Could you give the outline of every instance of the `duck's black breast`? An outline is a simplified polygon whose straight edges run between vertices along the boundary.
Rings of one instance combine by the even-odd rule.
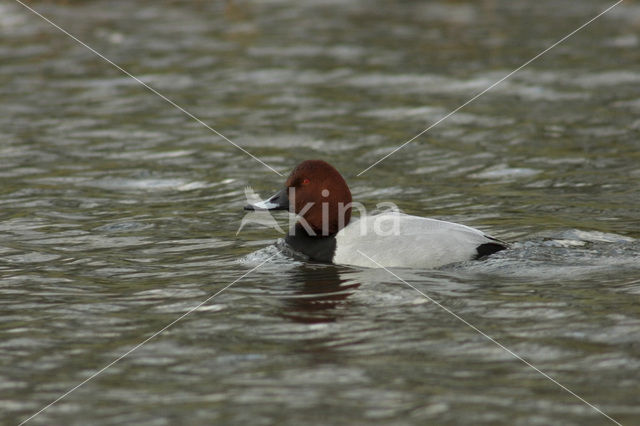
[[[303,229],[296,227],[285,238],[285,242],[295,251],[304,254],[311,260],[321,262],[332,263],[336,248],[336,240],[334,235],[328,236],[311,236]]]

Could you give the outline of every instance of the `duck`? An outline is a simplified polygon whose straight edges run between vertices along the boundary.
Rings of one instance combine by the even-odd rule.
[[[266,200],[246,205],[244,210],[285,210],[297,215],[297,221],[289,230],[283,242],[287,249],[309,261],[370,268],[419,268],[432,269],[455,263],[481,259],[508,248],[508,244],[477,229],[461,224],[406,214],[392,209],[371,215],[361,214],[359,219],[351,220],[352,209],[358,208],[363,211],[362,205],[353,202],[350,190],[345,180],[335,167],[323,160],[315,159],[301,162],[291,172],[281,190]]]

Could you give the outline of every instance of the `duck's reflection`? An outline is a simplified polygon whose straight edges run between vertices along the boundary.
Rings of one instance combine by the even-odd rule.
[[[305,323],[323,323],[336,321],[342,309],[349,303],[348,299],[361,284],[352,280],[344,278],[345,274],[341,277],[340,269],[332,265],[321,265],[307,264],[289,272],[287,276],[290,286],[291,293],[278,297],[284,304],[281,310],[282,316],[296,322]]]

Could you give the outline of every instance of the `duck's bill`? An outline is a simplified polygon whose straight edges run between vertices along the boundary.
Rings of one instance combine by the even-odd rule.
[[[249,204],[244,207],[244,210],[289,210],[288,188],[286,187],[271,197],[267,200],[252,204]]]

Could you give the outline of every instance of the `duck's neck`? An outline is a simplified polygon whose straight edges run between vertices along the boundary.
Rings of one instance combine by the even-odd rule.
[[[342,203],[324,203],[320,205],[315,205],[299,219],[296,225],[296,232],[300,231],[311,237],[325,237],[334,235],[349,224],[351,216],[351,207],[349,203],[346,208]]]
[[[329,237],[334,235],[340,230],[330,229],[323,231],[322,227],[317,227],[312,225],[305,221],[298,221],[295,225],[290,231],[289,235],[300,235],[305,237],[314,238],[318,238]]]
[[[303,232],[310,237],[325,237],[332,236],[336,234],[349,223],[350,217],[350,211],[349,214],[345,215],[342,222],[334,220],[324,224],[302,218],[296,223],[295,232]]]
[[[302,253],[310,260],[322,262],[332,262],[336,247],[336,240],[333,235],[325,236],[318,234],[311,236],[301,223],[297,223],[290,231],[285,240],[289,247],[298,253]]]

